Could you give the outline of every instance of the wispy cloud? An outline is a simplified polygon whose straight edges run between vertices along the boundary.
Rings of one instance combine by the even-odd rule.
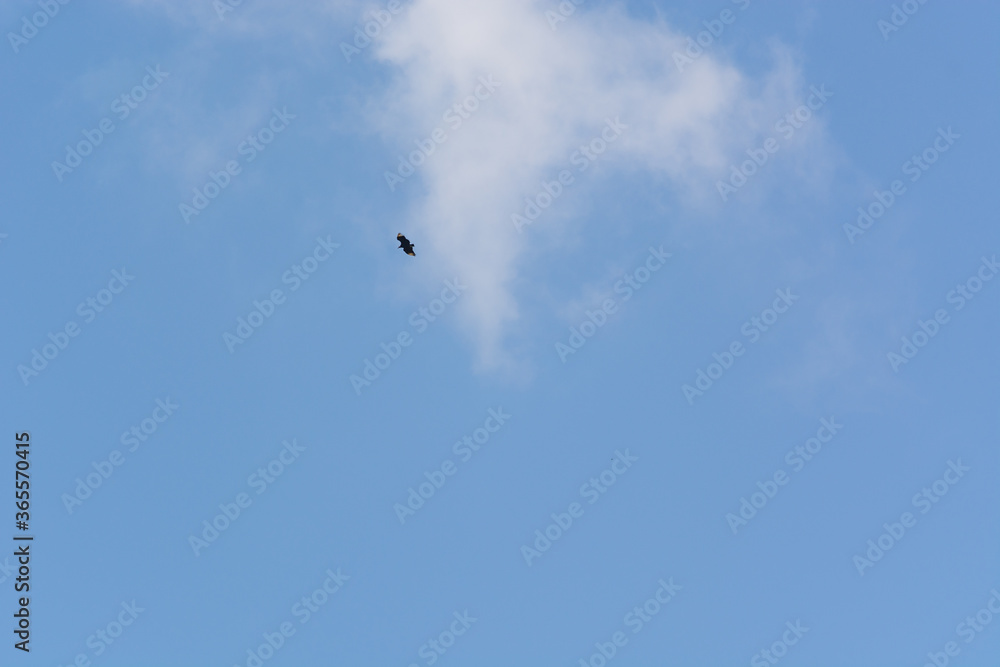
[[[514,285],[530,244],[575,233],[567,216],[577,210],[571,200],[587,190],[585,184],[617,170],[649,170],[688,206],[720,209],[715,182],[788,111],[808,94],[791,50],[773,46],[773,67],[766,74],[748,75],[724,58],[724,50],[705,54],[679,72],[672,55],[686,46],[688,38],[661,19],[635,19],[618,3],[590,9],[582,5],[553,31],[545,13],[551,4],[530,0],[411,0],[358,56],[382,64],[388,76],[366,84],[369,95],[354,118],[356,133],[377,132],[388,147],[385,171],[395,172],[399,155],[408,155],[438,127],[448,129],[443,112],[472,95],[485,76],[500,86],[391,194],[380,177],[373,189],[407,202],[409,220],[404,224],[435,271],[427,277],[428,288],[444,277],[461,276],[470,289],[456,313],[475,348],[480,369],[511,367],[516,342],[509,339],[520,311]],[[227,31],[241,39],[275,40],[300,27],[296,42],[311,66],[344,67],[339,44],[384,5],[343,1],[290,9],[245,1],[222,22],[204,12],[205,3],[171,3],[164,0],[121,0],[168,13],[175,21],[196,23],[206,34],[194,38],[185,56],[196,57]],[[203,133],[196,146],[165,131],[157,138],[164,152],[183,156],[185,188],[202,176],[234,141],[229,134]],[[574,171],[573,197],[562,197],[538,222],[518,233],[510,218],[565,168]],[[794,155],[791,178],[815,182],[821,147],[804,130],[781,156]],[[617,118],[628,128],[582,173],[570,161],[575,151],[599,135],[607,120]],[[274,102],[272,93],[250,94],[242,110],[226,110],[229,123],[248,127]],[[289,72],[257,72],[265,92]],[[774,175],[740,196],[755,202]],[[330,118],[330,131],[343,131],[344,118]],[[814,120],[808,129],[811,134],[823,124]],[[805,166],[799,161],[805,151],[812,155]],[[184,107],[200,109],[197,98]]]
[[[493,75],[503,87],[453,139],[442,145],[419,171],[426,193],[415,194],[411,218],[437,261],[470,282],[469,297],[460,308],[464,324],[476,342],[480,366],[491,369],[510,363],[503,340],[519,311],[511,285],[517,273],[519,257],[533,234],[518,235],[509,218],[524,207],[523,198],[538,192],[542,180],[552,180],[561,169],[570,168],[569,157],[582,144],[591,140],[608,118],[619,117],[629,128],[600,160],[602,168],[650,169],[688,190],[694,203],[710,190],[715,176],[801,94],[798,72],[788,54],[779,51],[773,71],[755,80],[731,65],[707,54],[679,73],[670,56],[684,45],[686,38],[661,20],[651,22],[632,18],[619,6],[611,6],[584,11],[582,7],[553,31],[544,16],[545,7],[532,0],[416,0],[379,39],[374,56],[395,69],[398,75],[374,106],[387,139],[401,148],[440,122],[441,111],[473,88],[479,76]],[[594,169],[577,177],[590,179]]]

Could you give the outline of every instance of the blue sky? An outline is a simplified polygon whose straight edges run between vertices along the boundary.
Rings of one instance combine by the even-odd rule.
[[[995,202],[998,7],[988,2],[538,2],[527,0],[294,3],[127,0],[65,4],[15,1],[2,5],[2,237],[5,461],[15,467],[13,433],[31,432],[31,652],[23,655],[7,630],[2,664],[61,665],[765,665],[990,665],[1000,652],[1000,580],[997,334],[999,293]],[[14,558],[0,559],[3,614],[16,611]],[[12,470],[3,491],[10,537],[15,536]],[[416,244],[412,259],[395,247],[399,231]]]

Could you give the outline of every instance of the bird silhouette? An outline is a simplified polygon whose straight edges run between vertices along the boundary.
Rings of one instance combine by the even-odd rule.
[[[411,256],[415,256],[413,249],[413,244],[401,233],[397,233],[397,239],[400,243],[399,248],[403,249],[406,254]]]

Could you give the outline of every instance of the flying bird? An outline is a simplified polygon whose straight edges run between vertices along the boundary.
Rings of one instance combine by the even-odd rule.
[[[411,256],[415,256],[413,249],[413,244],[401,233],[397,233],[397,239],[400,243],[399,248],[402,248],[406,254]]]

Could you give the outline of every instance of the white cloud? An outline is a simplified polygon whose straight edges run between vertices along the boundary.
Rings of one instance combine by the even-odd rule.
[[[380,111],[375,122],[395,148],[405,153],[442,123],[442,111],[474,90],[478,76],[493,75],[502,86],[410,179],[420,179],[427,193],[417,196],[412,212],[414,233],[443,272],[461,276],[471,287],[459,309],[465,326],[476,343],[481,368],[497,368],[513,362],[505,351],[505,338],[519,312],[511,286],[517,274],[519,258],[535,232],[531,226],[519,235],[511,222],[511,214],[523,210],[523,197],[538,193],[540,182],[571,166],[568,157],[581,144],[598,136],[605,119],[618,117],[629,127],[599,160],[601,167],[649,168],[691,193],[691,204],[714,194],[715,178],[801,95],[798,73],[787,53],[777,52],[775,70],[756,81],[733,66],[706,53],[680,73],[671,55],[684,47],[685,38],[661,20],[650,22],[631,18],[619,6],[577,11],[553,31],[544,17],[545,7],[532,0],[415,0],[372,47],[377,58],[395,69],[397,77],[374,107]],[[574,171],[579,189],[595,170],[580,174]],[[402,190],[409,195],[419,192],[411,181]],[[533,227],[546,225],[545,214]]]
[[[378,131],[394,155],[407,154],[436,127],[446,128],[449,138],[392,196],[411,199],[408,221],[387,231],[406,230],[428,268],[427,289],[454,275],[471,286],[456,312],[475,347],[481,369],[513,365],[511,331],[531,331],[530,323],[520,322],[517,285],[526,253],[575,236],[572,215],[585,210],[588,185],[614,170],[647,170],[685,205],[718,210],[721,204],[714,184],[766,136],[774,135],[773,122],[802,102],[806,88],[792,54],[781,46],[772,47],[774,66],[766,75],[749,76],[725,59],[719,43],[679,73],[673,55],[686,47],[688,38],[663,21],[634,19],[618,4],[589,9],[586,2],[552,31],[544,13],[554,3],[531,0],[409,0],[370,45],[345,64],[339,44],[353,40],[353,28],[372,19],[371,11],[386,9],[387,2],[331,0],[314,5],[275,6],[246,0],[221,22],[202,0],[121,0],[199,27],[173,67],[178,72],[193,72],[221,38],[285,43],[294,34],[294,48],[305,65],[370,72],[361,61],[374,59],[384,65],[392,83],[364,82],[376,91],[350,128],[351,132]],[[185,192],[232,149],[235,135],[218,127],[249,129],[274,101],[274,82],[291,75],[288,68],[258,72],[260,84],[208,123],[209,111],[196,92],[185,93],[183,104],[174,107],[178,122],[153,134],[163,165],[181,162]],[[815,191],[830,171],[822,168],[825,150],[821,121],[814,122],[776,157],[794,156],[792,173],[780,181],[774,173],[754,178],[754,194],[741,190],[742,205],[759,200],[769,186],[805,183]],[[520,235],[511,222],[511,214],[523,211],[525,197],[537,195],[543,180],[551,181],[563,168],[574,171],[572,195],[564,196]],[[568,160],[577,147],[599,136],[606,119],[617,117],[628,127],[591,168],[581,175]],[[480,77],[493,76],[502,85],[460,128],[452,130],[441,118],[444,111],[473,92]],[[385,165],[390,171],[398,162],[394,156]],[[330,122],[343,131],[343,117]]]

